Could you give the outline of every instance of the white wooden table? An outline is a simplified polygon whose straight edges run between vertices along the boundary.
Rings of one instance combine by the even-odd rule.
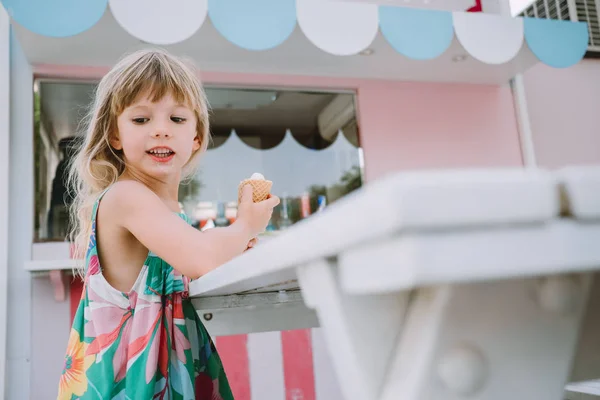
[[[600,278],[594,279],[600,269],[600,167],[578,168],[553,172],[517,169],[473,170],[398,174],[368,185],[325,210],[190,284],[193,301],[211,333],[217,335],[321,326],[346,400],[460,400],[561,400],[567,383],[600,377]]]

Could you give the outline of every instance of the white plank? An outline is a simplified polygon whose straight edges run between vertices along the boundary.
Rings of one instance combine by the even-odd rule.
[[[316,400],[344,400],[340,387],[341,382],[336,377],[331,358],[323,333],[322,328],[316,328],[311,330],[311,334],[313,355],[313,367],[315,379],[315,392]]]
[[[262,333],[254,333],[248,335],[248,351],[250,380],[251,400],[257,400],[265,399],[272,400],[285,400],[285,390],[282,349],[281,337],[280,332],[266,332]]]
[[[315,260],[335,255],[345,249],[403,230],[430,228],[468,227],[481,225],[542,222],[557,216],[560,208],[559,195],[554,178],[542,170],[505,169],[441,171],[400,173],[372,183],[336,202],[324,211],[294,225],[283,234],[246,253],[195,281],[190,286],[191,296],[205,296],[237,293],[263,286],[297,279],[292,267]]]
[[[547,223],[474,230],[421,232],[407,234],[345,252],[340,257],[340,279],[345,290],[354,293],[371,293],[398,290],[437,284],[491,280],[582,271],[598,270],[600,263],[600,224],[582,223],[566,219]]]
[[[25,262],[24,266],[25,270],[32,272],[46,272],[52,270],[73,270],[80,267],[82,261],[71,259],[56,259],[54,260],[43,260],[29,261]]]
[[[586,310],[581,327],[581,332],[571,369],[570,382],[577,382],[588,381],[600,378],[600,298],[600,272],[596,272],[594,276],[594,281],[591,290]]]
[[[8,223],[9,209],[9,160],[10,150],[9,146],[10,124],[10,95],[9,91],[10,85],[10,30],[9,17],[0,3],[0,291],[1,295],[0,300],[0,393],[5,393],[5,375],[7,330],[8,252],[8,237],[9,227]]]
[[[336,276],[335,262],[322,260],[299,268],[298,272],[305,301],[309,307],[315,308],[331,355],[338,381],[342,382],[341,389],[346,400],[375,400],[386,373],[386,369],[394,348],[395,340],[401,331],[409,297],[409,293],[397,293],[381,295],[352,296],[341,291]]]
[[[57,242],[34,243],[32,246],[32,261],[43,261],[68,260],[71,258],[70,253],[70,243],[65,241]]]
[[[579,219],[585,219],[596,220],[600,219],[600,167],[591,167],[568,167],[564,168],[558,172],[559,179],[564,188],[568,204],[569,212],[575,217]]]
[[[201,299],[191,299],[203,323],[212,336],[219,336],[285,330],[289,330],[318,327],[319,322],[315,312],[300,302],[294,302],[274,304],[261,304],[260,297],[252,300],[253,304],[246,307],[232,308],[223,308],[219,306],[215,308],[207,308],[202,305]]]
[[[588,394],[598,396],[600,396],[600,380],[596,380],[592,381],[587,381],[574,383],[566,385],[566,390],[578,393]]]
[[[8,240],[9,257],[8,272],[8,312],[7,363],[10,367],[6,369],[6,387],[5,396],[9,399],[30,399],[31,337],[31,275],[23,267],[24,263],[31,259],[31,242],[34,235],[34,167],[33,124],[34,120],[33,109],[33,75],[32,68],[15,36],[11,34],[10,59],[11,68],[10,89],[10,155],[9,164],[10,178],[9,197],[10,211],[8,220],[10,232]]]

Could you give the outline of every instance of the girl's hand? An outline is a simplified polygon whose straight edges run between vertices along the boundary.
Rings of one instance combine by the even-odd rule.
[[[245,251],[246,251],[254,247],[258,241],[258,238],[253,238],[248,242],[247,247]]]
[[[250,237],[255,238],[266,230],[266,228],[272,215],[273,209],[279,204],[280,200],[277,196],[273,196],[269,195],[269,198],[263,201],[256,203],[253,202],[252,197],[252,186],[248,184],[244,186],[238,209],[238,213],[237,222],[239,222],[245,226]]]

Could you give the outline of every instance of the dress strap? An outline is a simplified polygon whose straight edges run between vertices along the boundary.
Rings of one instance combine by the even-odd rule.
[[[97,215],[99,205],[100,201],[102,198],[111,187],[112,185],[103,190],[97,198],[93,206],[93,208],[91,218],[92,222],[95,222]]]
[[[86,258],[85,267],[85,275],[87,276],[89,272],[93,274],[97,273],[99,270],[99,262],[97,254],[96,239],[96,221],[98,209],[100,201],[105,194],[109,189],[110,189],[111,185],[100,193],[94,203],[91,215],[91,230],[90,235],[88,241],[88,247],[86,253],[85,260]]]

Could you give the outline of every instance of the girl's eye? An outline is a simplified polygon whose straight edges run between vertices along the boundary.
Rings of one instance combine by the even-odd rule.
[[[171,117],[171,120],[176,123],[182,123],[186,121],[186,119],[181,117]]]
[[[148,121],[149,121],[149,119],[144,117],[138,117],[140,118],[135,118],[131,120],[136,124],[142,124]]]

